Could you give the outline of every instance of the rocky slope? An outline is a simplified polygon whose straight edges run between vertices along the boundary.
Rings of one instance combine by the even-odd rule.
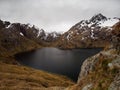
[[[10,54],[12,55],[16,53],[34,49],[43,47],[48,46],[50,46],[52,42],[56,41],[56,40],[62,35],[55,32],[47,33],[42,29],[40,30],[36,27],[34,25],[32,26],[28,24],[15,23],[11,23],[7,21],[4,21],[0,20],[0,52],[1,50],[0,55],[1,55],[5,56],[4,55],[8,56]]]
[[[111,41],[112,46],[113,47],[111,47],[107,50],[102,51],[96,55],[85,60],[81,68],[81,70],[80,74],[78,78],[78,81],[76,85],[68,89],[71,90],[120,90],[120,22],[119,22],[113,26],[112,37],[111,36],[112,42]]]
[[[87,48],[100,47],[104,47],[109,44],[110,44],[110,40],[112,28],[112,26],[116,23],[120,21],[120,19],[115,17],[113,18],[108,18],[102,15],[102,14],[98,14],[94,16],[91,19],[87,20],[83,20],[78,23],[72,27],[71,26],[70,30],[63,34],[58,42],[57,41],[58,47],[65,48]]]
[[[24,28],[23,30],[19,23],[15,23],[11,24],[12,23],[5,21],[1,21],[0,19],[0,52],[1,50],[0,54],[1,56],[5,56],[14,55],[12,54],[17,53],[23,51],[29,50],[40,47],[40,45],[39,45],[34,41],[26,37],[23,37],[23,34],[20,32],[24,32]],[[27,36],[27,35],[25,32],[26,36]],[[30,36],[33,37],[35,36]]]

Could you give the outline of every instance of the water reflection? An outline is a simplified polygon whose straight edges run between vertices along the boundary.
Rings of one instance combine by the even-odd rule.
[[[98,48],[100,49],[80,49],[66,50],[62,50],[55,48],[43,48],[41,49],[37,49],[39,50],[24,53],[18,54],[16,56],[17,59],[21,64],[33,67],[34,68],[40,69],[55,73],[65,75],[76,81],[79,73],[80,72],[80,68],[84,60],[89,57],[97,53],[103,49]]]

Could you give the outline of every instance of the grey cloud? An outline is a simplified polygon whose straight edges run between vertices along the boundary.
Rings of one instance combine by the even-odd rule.
[[[101,13],[109,17],[119,17],[120,15],[120,0],[0,0],[0,18],[5,20],[9,20],[13,22],[29,23],[34,24],[39,27],[44,29],[48,31],[66,31],[72,26],[78,22],[83,19],[88,19],[97,13]]]

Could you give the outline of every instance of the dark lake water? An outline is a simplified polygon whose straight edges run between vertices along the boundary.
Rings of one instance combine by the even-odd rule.
[[[101,48],[89,49],[78,49],[66,50],[62,50],[55,48],[43,48],[41,49],[40,49],[32,51],[22,53],[15,55],[16,59],[23,65],[29,66],[37,69],[43,70],[54,73],[65,75],[72,79],[72,80],[77,81],[77,80],[80,70],[82,64],[85,59],[101,51],[102,50]]]

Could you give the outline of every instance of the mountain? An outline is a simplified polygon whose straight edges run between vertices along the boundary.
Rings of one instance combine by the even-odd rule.
[[[11,23],[7,21],[4,21],[0,20],[0,50],[5,52],[3,53],[4,52],[0,52],[0,56],[1,55],[5,54],[3,55],[13,54],[17,52],[25,51],[37,48],[48,46],[50,46],[52,42],[56,41],[56,40],[62,35],[56,32],[46,33],[48,32],[46,32],[42,29],[37,28],[35,25],[26,24],[16,23]]]
[[[7,21],[4,21],[0,20],[0,30],[3,35],[1,38],[6,37],[5,41],[9,41],[12,37],[12,41],[14,39],[16,39],[17,42],[15,43],[20,43],[15,46],[20,45],[22,44],[19,44],[25,42],[25,40],[31,41],[39,45],[36,46],[46,47],[51,46],[52,46],[64,49],[77,48],[92,48],[101,47],[105,47],[109,45],[111,41],[111,38],[112,26],[116,23],[120,21],[120,18],[115,17],[113,18],[108,18],[105,16],[101,14],[96,14],[98,15],[94,15],[93,17],[88,20],[83,20],[71,27],[70,30],[69,30],[63,34],[58,33],[56,32],[52,32],[50,33],[46,32],[42,29],[37,28],[35,25],[26,24],[16,23],[11,23]],[[11,38],[7,38],[8,35]],[[35,46],[34,44],[33,46]]]
[[[60,39],[57,45],[59,46],[57,47],[64,48],[89,48],[100,47],[104,47],[109,44],[111,40],[110,40],[112,28],[112,26],[116,23],[120,21],[120,18],[115,17],[113,18],[108,18],[101,14],[96,14],[98,15],[94,15],[91,19],[87,20],[83,20],[71,27],[70,30],[63,34]],[[63,43],[60,43],[61,42]]]
[[[49,32],[51,33],[46,32],[42,29],[38,31],[40,32],[39,33],[37,37],[42,40],[46,42],[52,42],[56,41],[60,36],[61,38],[61,34],[56,32]]]
[[[62,34],[56,33],[58,32],[54,32],[48,33],[46,32],[42,29],[37,28],[35,25],[26,24],[16,23],[11,23],[10,25],[10,22],[8,22],[9,24],[4,27],[4,28],[11,29],[16,29],[17,31],[17,33],[18,31],[21,36],[24,36],[30,39],[36,39],[36,38],[46,41],[50,42],[56,40],[56,38],[60,36]],[[4,23],[7,21],[3,22]]]
[[[41,46],[31,39],[30,39],[26,37],[24,37],[24,35],[28,36],[29,35],[25,32],[24,31],[23,27],[21,27],[19,23],[15,23],[11,24],[12,23],[5,21],[1,21],[0,19],[0,49],[1,53],[0,51],[0,56],[7,56],[12,55],[14,54],[23,51],[21,52],[25,51],[41,47]],[[31,38],[35,36],[34,35],[32,36],[31,37]],[[23,32],[25,33],[22,33]]]

